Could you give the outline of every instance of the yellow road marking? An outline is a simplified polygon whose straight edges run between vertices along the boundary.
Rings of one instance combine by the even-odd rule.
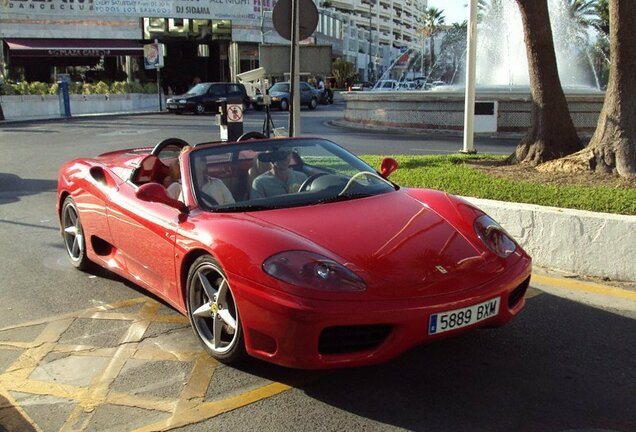
[[[143,432],[160,431],[188,425],[200,422],[227,412],[231,411],[284,392],[292,388],[292,386],[276,382],[242,394],[223,400],[203,403],[181,412],[169,419],[154,423],[135,430],[135,432]]]
[[[294,384],[286,378],[285,383],[274,382],[222,400],[205,401],[205,397],[218,363],[201,350],[191,351],[195,348],[187,343],[180,352],[176,346],[170,351],[162,350],[155,346],[140,345],[151,323],[185,324],[189,321],[183,316],[171,314],[161,314],[161,304],[149,298],[138,298],[108,305],[103,305],[76,312],[53,317],[39,319],[0,329],[0,339],[3,331],[35,328],[41,332],[33,341],[0,341],[0,347],[21,351],[20,355],[4,372],[0,371],[0,392],[16,409],[37,430],[41,430],[16,403],[10,396],[10,392],[20,392],[33,395],[44,395],[73,400],[78,404],[66,419],[62,430],[82,431],[87,429],[97,407],[107,404],[149,410],[169,416],[157,422],[157,417],[149,416],[147,425],[139,428],[139,432],[166,430],[200,422],[295,388],[299,383],[313,381],[318,375],[304,371],[298,372]],[[124,391],[113,391],[111,387],[129,359],[158,361],[191,362],[191,372],[177,398],[162,398],[146,395],[129,394]],[[106,358],[110,360],[101,372],[94,377],[89,385],[84,387],[69,384],[40,381],[29,378],[49,353]],[[116,347],[99,347],[60,342],[62,336],[77,319],[116,320],[131,322],[127,332]],[[532,281],[535,285],[548,285],[629,300],[636,300],[636,292],[592,283],[533,274]],[[531,287],[527,296],[538,295],[541,291]],[[136,305],[142,305],[137,311],[121,310]]]
[[[531,286],[533,282],[539,284],[548,285],[596,294],[617,298],[629,300],[636,300],[636,291],[632,291],[591,282],[578,281],[573,279],[557,278],[533,273],[531,280]]]
[[[14,407],[16,412],[37,431],[42,430],[28,415],[11,396],[9,392],[19,392],[36,396],[49,396],[76,401],[76,406],[64,420],[61,431],[82,431],[87,429],[98,406],[109,404],[170,414],[167,419],[141,429],[155,430],[163,427],[196,423],[269,397],[292,388],[290,384],[272,383],[223,400],[204,402],[213,375],[219,363],[210,357],[203,349],[194,351],[190,344],[185,351],[172,350],[168,351],[140,345],[151,323],[188,323],[187,317],[171,314],[160,314],[161,304],[149,298],[138,298],[57,316],[34,320],[0,329],[0,336],[6,331],[36,328],[41,332],[33,341],[0,341],[0,348],[22,351],[17,358],[4,372],[0,370],[0,395],[6,394],[5,400]],[[178,397],[165,399],[147,395],[139,395],[111,390],[111,386],[120,374],[129,359],[156,361],[193,362],[192,371]],[[81,386],[56,382],[41,381],[31,378],[34,371],[43,364],[44,359],[52,353],[105,358],[111,359],[101,372],[94,376],[88,386]],[[99,347],[60,342],[61,337],[77,319],[111,320],[130,321],[129,329],[116,347]],[[136,305],[144,305],[138,310],[133,312],[119,310]],[[148,422],[157,421],[151,415]],[[301,374],[305,379],[308,374]]]

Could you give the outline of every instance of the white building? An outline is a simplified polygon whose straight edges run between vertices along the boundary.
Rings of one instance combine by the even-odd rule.
[[[360,77],[370,80],[379,78],[386,69],[398,58],[410,48],[415,48],[422,45],[422,41],[419,31],[421,25],[419,21],[427,6],[427,0],[328,0],[322,3],[321,9],[325,15],[331,14],[341,20],[344,26],[343,33],[343,57],[354,64]],[[369,71],[370,61],[373,69]]]

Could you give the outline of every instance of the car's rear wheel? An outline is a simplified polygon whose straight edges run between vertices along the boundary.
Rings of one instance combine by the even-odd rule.
[[[309,109],[312,110],[316,109],[318,102],[316,98],[312,98],[309,103],[308,106]]]
[[[234,295],[224,272],[218,263],[210,255],[205,255],[198,258],[191,267],[188,274],[186,295],[188,315],[195,333],[208,352],[216,359],[225,363],[232,363],[245,358],[245,348],[242,328]]]
[[[205,113],[205,108],[203,104],[199,103],[195,105],[195,114],[196,114],[200,115]]]
[[[84,233],[76,203],[70,196],[65,199],[63,204],[61,216],[62,233],[64,242],[68,256],[72,265],[81,270],[86,270],[89,266],[90,262],[86,254],[86,243]]]
[[[289,102],[286,100],[288,99],[282,99],[280,102],[280,109],[283,111],[288,111],[289,107]]]

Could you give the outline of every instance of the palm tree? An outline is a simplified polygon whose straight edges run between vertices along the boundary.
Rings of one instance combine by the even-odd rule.
[[[421,21],[422,25],[420,31],[423,37],[428,37],[430,50],[429,53],[429,62],[430,66],[429,77],[432,72],[435,63],[434,42],[434,37],[445,23],[444,11],[434,7],[425,8]]]
[[[633,74],[636,69],[636,34],[633,30],[633,24],[636,20],[636,8],[632,0],[609,0],[609,30],[611,59],[609,83],[603,107],[596,130],[588,146],[583,150],[556,162],[563,169],[579,170],[584,169],[594,171],[615,173],[627,178],[636,178],[636,114],[636,82],[633,78]]]
[[[533,104],[531,128],[518,145],[510,161],[530,163],[534,165],[565,156],[580,150],[582,146],[569,113],[568,106],[559,78],[550,22],[547,0],[516,0],[522,17],[528,62],[531,94]]]
[[[597,19],[594,23],[594,25],[597,29],[600,32],[609,37],[609,29],[610,25],[609,14],[609,5],[608,0],[597,0],[595,7],[596,11]]]
[[[452,84],[460,66],[462,60],[465,55],[467,46],[467,21],[463,21],[462,23],[453,23],[444,36],[440,50],[441,50],[440,55],[444,54],[451,60],[453,73],[449,83]]]
[[[585,56],[589,65],[592,70],[597,88],[601,89],[601,84],[599,80],[599,74],[595,66],[592,55],[592,48],[590,40],[590,30],[596,28],[594,24],[598,21],[597,6],[597,0],[563,0],[566,12],[569,19],[567,21],[569,24],[566,29],[566,37],[561,38],[563,44],[573,44],[580,53]],[[568,47],[562,47],[565,52]]]

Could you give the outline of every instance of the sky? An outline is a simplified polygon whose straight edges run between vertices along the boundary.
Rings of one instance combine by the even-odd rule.
[[[451,24],[455,22],[461,22],[468,19],[468,0],[428,0],[428,7],[435,7],[444,11],[445,20],[447,24]]]

